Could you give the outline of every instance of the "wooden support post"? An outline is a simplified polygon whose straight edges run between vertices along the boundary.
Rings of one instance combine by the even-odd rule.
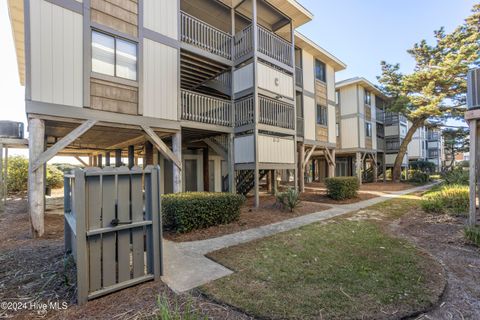
[[[4,195],[4,185],[3,166],[3,146],[4,145],[0,144],[0,212],[4,212],[5,210],[4,201],[3,203]]]
[[[93,167],[98,167],[98,158],[95,154],[93,157],[92,155]]]
[[[479,161],[479,150],[477,150],[478,146],[477,124],[477,120],[475,119],[469,121],[470,131],[470,171],[469,169],[470,175],[469,183],[470,193],[469,218],[468,222],[470,226],[475,226],[477,219],[477,210],[476,206],[477,198],[477,180],[478,166],[477,162]]]
[[[299,144],[298,159],[298,174],[299,190],[300,192],[304,192],[305,186],[305,145],[302,143]]]
[[[203,190],[206,192],[210,191],[209,178],[210,177],[209,172],[209,148],[207,147],[202,149],[204,150],[203,151],[202,155],[203,159]]]
[[[271,170],[270,175],[271,173],[271,183],[272,187],[271,188],[271,192],[274,196],[277,192],[277,177],[276,170]]]
[[[180,161],[180,165],[181,165],[182,153],[182,136],[181,132],[178,132],[173,135],[172,140],[172,145],[173,153],[178,161]],[[178,193],[183,191],[182,182],[182,173],[181,169],[178,165],[174,165],[173,168],[173,189],[174,193]]]
[[[316,166],[318,161],[317,159],[312,159],[312,182],[314,182],[318,179],[316,177],[317,173],[317,170]]]
[[[122,165],[122,149],[116,149],[115,152],[115,167],[121,167]]]
[[[28,122],[29,130],[29,175],[28,188],[29,208],[31,227],[33,237],[41,237],[44,233],[44,219],[45,197],[45,170],[43,165],[40,165],[37,170],[33,170],[35,163],[44,151],[45,147],[45,124],[43,120],[35,118],[31,118]]]
[[[102,154],[98,154],[97,157],[97,166],[101,168],[103,167],[103,156]]]
[[[356,152],[356,163],[355,161],[356,167],[356,174],[359,181],[360,185],[362,184],[362,156],[361,152]]]
[[[94,166],[93,165],[93,156],[91,155],[88,156],[88,162],[89,160],[88,165],[90,167]]]
[[[257,209],[260,205],[260,196],[259,191],[260,193],[259,186],[259,171],[256,167],[254,170],[254,183],[255,201],[255,206]]]
[[[148,165],[153,165],[153,145],[150,141],[146,141],[144,147],[144,168]],[[129,166],[130,168],[130,163],[133,164],[134,162],[133,155],[133,151],[132,154],[132,159],[130,159],[130,147],[134,148],[132,147],[134,146],[129,146]]]
[[[386,164],[386,154],[384,151],[382,154],[382,163],[383,169],[382,167],[383,173],[383,182],[386,183],[386,169],[387,171]]]
[[[327,162],[328,166],[328,177],[335,177],[335,166],[336,168],[335,159],[335,149],[332,149],[329,154],[330,159],[331,160]]]
[[[377,153],[375,153],[372,155],[373,167],[373,181],[376,182],[378,181],[378,165],[377,160],[378,158]]]
[[[3,188],[4,196],[4,205],[6,208],[8,193],[8,174],[9,156],[9,149],[7,145],[5,148],[5,158],[4,163],[5,161],[4,170],[4,182],[3,180],[4,186],[4,190]]]
[[[108,167],[111,165],[110,158],[110,152],[106,152],[105,155],[105,166]]]
[[[236,189],[235,170],[234,149],[234,135],[235,134],[232,133],[228,134],[228,155],[227,159],[228,173],[228,179],[229,189],[228,189],[230,193],[236,193]]]

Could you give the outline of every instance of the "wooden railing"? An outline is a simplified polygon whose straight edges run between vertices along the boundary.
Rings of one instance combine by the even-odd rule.
[[[239,100],[235,102],[235,127],[239,127],[254,123],[254,107],[253,98],[254,97],[250,96]]]
[[[232,104],[230,100],[221,99],[191,91],[185,90],[181,90],[182,115],[182,119],[192,121],[223,126],[231,126],[231,108]]]
[[[181,34],[181,41],[200,48],[227,59],[232,59],[232,37],[231,35],[204,22],[184,12],[181,12],[181,20],[180,24]]]
[[[303,85],[303,69],[299,67],[295,67],[295,81],[297,86],[302,87]]]
[[[263,96],[259,96],[259,111],[260,109],[259,118],[259,123],[289,129],[295,129],[295,122],[296,120],[295,109],[293,105],[277,100]]]
[[[245,28],[236,34],[235,34],[233,42],[234,43],[233,48],[233,55],[234,59],[239,59],[253,51],[253,25],[250,25]]]
[[[293,66],[292,55],[292,44],[285,40],[281,37],[258,25],[258,51],[268,56],[289,66]]]

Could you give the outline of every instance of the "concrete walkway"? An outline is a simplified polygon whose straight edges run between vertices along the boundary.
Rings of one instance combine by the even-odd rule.
[[[385,193],[377,192],[381,196],[352,204],[340,205],[330,205],[330,209],[286,220],[252,229],[211,239],[189,242],[176,243],[168,240],[164,240],[164,272],[163,281],[173,290],[177,292],[184,292],[233,273],[232,271],[217,263],[205,257],[206,254],[221,249],[287,231],[320,221],[357,211],[375,204],[407,194],[428,189],[434,184],[431,184],[423,186],[394,192]]]

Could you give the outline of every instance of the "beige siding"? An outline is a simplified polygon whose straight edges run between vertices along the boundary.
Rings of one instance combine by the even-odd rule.
[[[144,64],[143,81],[144,85],[143,90],[143,115],[151,117],[173,120],[178,120],[178,50],[153,41],[146,39],[144,41]]]
[[[282,138],[270,136],[262,135],[258,135],[259,162],[265,163],[285,163],[290,164],[294,163],[294,140],[292,139]]]
[[[293,77],[264,64],[260,63],[258,65],[258,87],[285,97],[293,99]]]
[[[308,140],[315,140],[315,136],[316,134],[315,130],[316,125],[315,108],[315,102],[313,98],[304,95],[304,138]]]
[[[333,101],[335,101],[335,72],[334,68],[330,65],[327,64],[327,70],[326,68],[327,74],[327,78],[326,76],[327,83],[327,87],[328,91],[327,92],[327,96],[328,100]]]
[[[30,13],[31,19],[30,23],[31,41],[31,88],[32,100],[79,107],[83,107],[83,65],[82,32],[82,16],[71,11],[42,0],[30,1]]]
[[[90,8],[92,22],[95,22],[109,27],[121,32],[134,36],[138,35],[138,0],[91,0],[91,10]]]
[[[235,70],[234,75],[234,93],[238,93],[247,89],[251,88],[253,85],[253,64],[249,64],[237,70]]]
[[[354,118],[342,119],[341,122],[341,144],[342,148],[348,149],[349,148],[358,148],[358,118]]]
[[[167,1],[149,0],[144,0],[143,10],[144,12],[144,27],[159,33],[178,40],[178,16],[179,14],[178,1],[174,0]]]
[[[328,106],[328,142],[334,144],[336,143],[336,107],[332,106]]]
[[[303,51],[303,74],[304,90],[314,93],[314,84],[315,83],[314,76],[314,60],[313,56],[304,50]]]
[[[251,163],[255,161],[254,154],[254,135],[249,135],[235,138],[234,143],[234,151],[235,163]]]
[[[341,110],[340,108],[341,115],[345,115],[356,114],[358,109],[357,94],[356,86],[347,86],[349,87],[342,88],[340,91],[340,104]]]

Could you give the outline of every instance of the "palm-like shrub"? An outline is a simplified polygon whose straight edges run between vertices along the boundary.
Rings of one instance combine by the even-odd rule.
[[[278,203],[284,208],[286,208],[290,210],[290,212],[293,212],[295,208],[297,208],[300,204],[301,203],[299,190],[298,191],[293,188],[289,188],[287,191],[278,193],[276,195],[277,204]]]

